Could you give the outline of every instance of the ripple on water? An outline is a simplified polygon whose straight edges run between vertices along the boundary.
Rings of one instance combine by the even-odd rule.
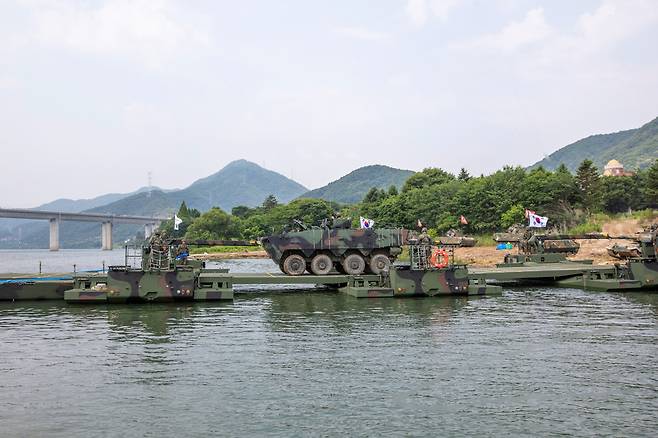
[[[654,435],[657,425],[654,413],[658,406],[656,300],[648,296],[584,292],[570,289],[507,290],[502,296],[465,299],[379,299],[359,300],[332,293],[276,293],[240,295],[234,303],[175,305],[105,306],[71,306],[47,303],[0,303],[0,360],[3,435],[24,436],[44,435],[85,436],[103,431],[122,436],[180,435],[351,435],[402,434],[424,436],[453,435],[558,435]]]

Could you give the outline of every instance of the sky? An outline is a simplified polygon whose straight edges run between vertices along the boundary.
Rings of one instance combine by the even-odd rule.
[[[456,173],[463,166],[472,174],[487,174],[507,164],[528,166],[559,148],[589,135],[636,128],[658,116],[658,3],[654,0],[488,0],[273,1],[163,0],[0,0],[0,207],[32,207],[57,198],[88,198],[107,193],[127,193],[150,183],[163,188],[183,188],[199,178],[216,172],[232,160],[244,158],[292,178],[309,188],[318,188],[365,164],[383,164],[413,170],[436,166]]]

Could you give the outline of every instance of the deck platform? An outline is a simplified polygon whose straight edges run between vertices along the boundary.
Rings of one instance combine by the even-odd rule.
[[[256,284],[258,285],[263,284],[310,285],[320,284],[323,285],[339,285],[348,283],[350,276],[345,274],[311,275],[309,274],[297,276],[292,276],[280,273],[226,273],[221,275],[230,280],[234,285],[239,284]],[[381,277],[377,275],[362,275],[359,277],[374,281],[378,280]]]
[[[593,272],[599,273],[604,276],[613,274],[617,271],[613,265],[597,265],[566,262],[558,262],[560,263],[527,264],[519,266],[484,268],[469,268],[469,278],[475,280],[481,279],[494,280],[503,282],[508,281],[512,282],[516,281],[531,280],[550,280],[554,281]]]

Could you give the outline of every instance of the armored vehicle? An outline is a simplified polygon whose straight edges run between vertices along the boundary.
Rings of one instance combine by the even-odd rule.
[[[566,260],[566,255],[574,255],[580,250],[580,245],[575,239],[589,239],[604,238],[604,236],[596,234],[575,235],[553,234],[555,233],[544,234],[538,233],[529,228],[516,225],[511,227],[504,233],[497,233],[493,235],[496,242],[503,243],[507,242],[516,244],[519,250],[520,258],[529,261],[554,262]]]
[[[438,243],[444,246],[474,247],[476,243],[475,238],[471,237],[464,236],[459,230],[451,229],[446,232],[445,236],[440,236],[436,239]]]
[[[606,248],[608,254],[612,257],[623,260],[625,259],[632,258],[641,257],[640,249],[636,246],[621,245],[621,244],[616,243]]]
[[[280,234],[268,236],[261,239],[261,243],[268,254],[279,266],[281,271],[289,275],[301,275],[306,271],[316,275],[327,275],[333,270],[351,275],[359,275],[365,272],[380,274],[384,272],[401,252],[401,248],[406,242],[409,230],[394,228],[364,229],[347,229],[342,222],[340,227],[333,226],[308,226],[300,221],[294,221],[293,225]]]

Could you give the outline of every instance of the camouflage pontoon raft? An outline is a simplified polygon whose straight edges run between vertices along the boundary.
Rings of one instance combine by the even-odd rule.
[[[427,255],[421,260],[412,258],[411,263],[397,265],[379,274],[361,274],[293,275],[262,273],[231,273],[224,269],[206,269],[202,261],[179,261],[163,252],[156,252],[156,259],[152,250],[142,249],[142,260],[136,268],[127,261],[131,257],[126,253],[126,264],[122,266],[110,266],[106,273],[75,274],[70,280],[55,284],[34,282],[16,283],[10,287],[0,284],[0,300],[22,300],[47,299],[78,303],[173,302],[230,300],[234,299],[234,285],[319,285],[326,286],[355,297],[388,297],[478,295],[501,293],[501,288],[495,285],[477,284],[470,280],[466,266],[452,264],[441,267],[430,266],[427,262],[431,247],[414,246],[423,250],[411,253]]]
[[[501,293],[501,287],[487,283],[496,282],[582,288],[588,290],[613,291],[658,291],[658,267],[656,241],[658,227],[654,226],[635,236],[623,236],[639,244],[640,256],[612,265],[594,265],[589,261],[569,261],[560,253],[546,252],[547,245],[536,245],[543,250],[525,249],[522,253],[506,256],[505,262],[494,268],[473,269],[433,256],[441,249],[409,239],[410,263],[397,263],[379,274],[359,274],[293,275],[262,273],[231,273],[224,269],[206,269],[202,262],[174,258],[171,244],[168,251],[154,251],[142,248],[140,265],[136,267],[128,262],[129,256],[127,251],[125,265],[110,267],[106,273],[75,274],[71,279],[27,278],[4,278],[0,285],[0,300],[62,299],[68,302],[109,303],[231,300],[234,296],[234,285],[254,284],[265,285],[325,285],[356,297],[391,297],[481,295]],[[533,241],[549,240],[542,237]]]

